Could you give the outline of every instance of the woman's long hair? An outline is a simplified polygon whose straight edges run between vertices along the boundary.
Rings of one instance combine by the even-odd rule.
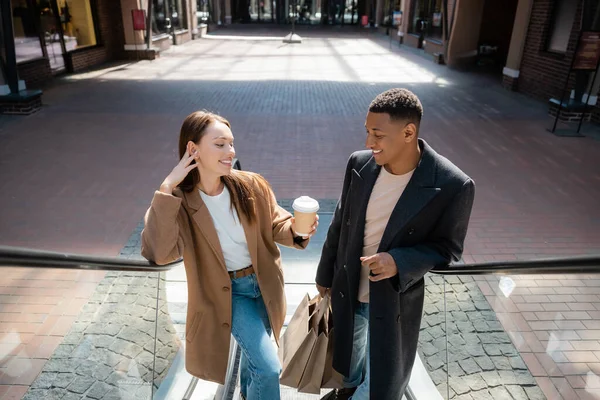
[[[232,170],[230,175],[222,176],[221,179],[231,194],[231,206],[235,208],[238,214],[242,213],[252,223],[256,218],[256,211],[253,205],[253,201],[256,195],[254,187],[251,182],[251,178],[244,173],[236,170]],[[215,122],[220,122],[231,128],[230,123],[224,118],[218,115],[205,111],[198,111],[189,115],[184,121],[181,128],[179,140],[179,158],[181,159],[185,154],[188,142],[191,141],[198,144],[205,134],[208,126]],[[200,181],[200,175],[198,169],[194,167],[178,186],[183,192],[191,192],[196,189]],[[267,182],[261,179],[257,180],[261,189],[265,190],[269,190]]]

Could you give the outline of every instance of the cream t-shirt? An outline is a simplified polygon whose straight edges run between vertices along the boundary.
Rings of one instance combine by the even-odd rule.
[[[364,236],[363,257],[371,256],[376,254],[384,232],[390,217],[397,203],[414,173],[414,170],[402,175],[396,175],[392,174],[382,167],[370,197],[366,213]],[[369,303],[369,268],[362,265],[361,270],[358,297],[359,301],[365,303]]]
[[[227,270],[234,271],[245,268],[252,264],[245,235],[245,232],[237,214],[236,209],[231,207],[230,193],[226,186],[225,186],[221,194],[214,196],[210,196],[201,191],[200,192],[201,197],[208,209],[212,218],[219,239]]]

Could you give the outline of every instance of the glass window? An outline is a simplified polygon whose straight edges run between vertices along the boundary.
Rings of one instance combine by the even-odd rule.
[[[401,0],[385,0],[383,13],[384,13],[383,21],[383,25],[388,27],[393,26],[394,22],[393,18],[394,12],[401,11]]]
[[[188,17],[186,5],[186,0],[153,0],[152,21],[153,36],[169,33],[173,30],[188,29]]]
[[[44,56],[35,18],[36,14],[28,4],[26,0],[11,0],[15,46],[17,62],[21,62],[42,57]]]
[[[60,71],[65,69],[65,65],[60,37],[60,27],[58,23],[58,19],[55,14],[53,6],[49,0],[37,0],[37,4],[40,21],[40,28],[43,35],[46,49],[46,54],[50,62],[51,71]]]
[[[431,39],[442,40],[443,34],[442,26],[443,22],[442,13],[442,0],[431,0],[430,5],[430,17],[427,23],[427,28],[426,37]]]
[[[178,0],[170,0],[169,2],[170,8],[171,22],[175,30],[184,29],[188,28],[187,20],[187,16],[186,1]]]
[[[65,46],[67,51],[89,46],[97,45],[95,29],[90,0],[57,0],[60,21],[64,35]]]
[[[152,32],[154,36],[169,33],[171,26],[170,17],[167,16],[167,5],[165,0],[153,0],[152,15]]]
[[[196,15],[199,26],[202,22],[203,23],[207,24],[210,18],[210,4],[208,0],[197,0],[197,8]]]
[[[442,0],[417,0],[412,3],[412,9],[409,32],[417,34],[427,38],[438,40],[442,40],[443,34],[443,29]]]
[[[409,32],[417,34],[421,34],[423,31],[423,22],[426,17],[426,0],[417,0],[412,2],[411,19],[410,23]]]
[[[551,33],[548,44],[548,51],[565,53],[567,50],[577,8],[578,2],[570,0],[557,0],[555,3],[555,7],[553,15],[553,23]]]

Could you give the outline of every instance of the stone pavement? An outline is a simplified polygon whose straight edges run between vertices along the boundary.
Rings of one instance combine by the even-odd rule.
[[[408,86],[420,96],[426,109],[421,136],[471,175],[477,183],[477,195],[464,258],[466,262],[600,253],[600,211],[597,206],[600,195],[600,142],[590,138],[560,138],[544,131],[550,124],[545,105],[501,89],[498,79],[452,71],[396,46],[390,51],[387,38],[372,34],[330,30],[311,36],[301,46],[287,46],[259,31],[261,38],[243,41],[235,30],[221,32],[216,36],[172,49],[156,61],[117,65],[62,79],[44,93],[45,109],[26,118],[0,117],[0,221],[0,243],[91,254],[118,255],[141,219],[154,190],[176,162],[176,140],[181,121],[190,112],[204,107],[221,113],[232,120],[238,154],[244,168],[261,173],[271,182],[279,199],[285,200],[304,194],[332,201],[338,197],[345,163],[350,152],[363,147],[365,110],[373,96],[391,86]],[[542,307],[532,311],[518,306],[506,312],[521,316],[543,346],[540,354],[553,350],[552,335],[585,342],[583,350],[600,345],[594,324],[599,321],[600,301],[595,286],[570,285],[566,279],[550,279],[542,286],[519,287],[540,298],[517,298]],[[572,398],[564,382],[582,398],[593,395],[597,375],[593,361],[578,362],[580,355],[572,354],[573,363],[586,365],[587,370],[559,368],[565,376],[527,364],[548,398]],[[563,301],[574,313],[586,308],[573,325],[565,311],[546,310],[554,295],[572,295]],[[1,299],[2,314],[30,314],[23,308],[7,307],[8,303],[22,305],[20,297],[10,295]],[[496,280],[489,289],[478,283],[497,313]],[[507,316],[499,316],[504,331],[515,332]],[[519,348],[518,335],[511,334],[512,341]],[[11,285],[2,277],[2,287]],[[553,293],[536,294],[539,289]],[[40,321],[48,317],[40,311]]]
[[[158,388],[164,380],[180,346],[177,328],[182,326],[174,305],[167,304],[167,287],[164,273],[108,272],[93,291],[89,300],[75,320],[62,342],[53,353],[23,398],[27,400],[45,399],[49,396],[60,399],[97,399],[110,400],[133,399],[151,399],[152,385]],[[119,256],[125,259],[140,259],[140,232],[144,225],[140,224]]]

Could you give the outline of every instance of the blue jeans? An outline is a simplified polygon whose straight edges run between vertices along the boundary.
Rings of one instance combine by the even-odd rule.
[[[355,310],[354,333],[353,346],[350,369],[350,375],[343,378],[343,386],[347,388],[358,387],[356,391],[351,398],[351,400],[369,400],[370,375],[369,350],[370,343],[369,326],[369,304],[358,302]]]
[[[241,278],[232,279],[232,334],[242,350],[242,355],[240,365],[240,380],[241,392],[247,400],[280,400],[279,376],[281,372],[281,368],[275,347],[272,343],[270,337],[272,331],[266,310],[256,277],[252,274]]]

